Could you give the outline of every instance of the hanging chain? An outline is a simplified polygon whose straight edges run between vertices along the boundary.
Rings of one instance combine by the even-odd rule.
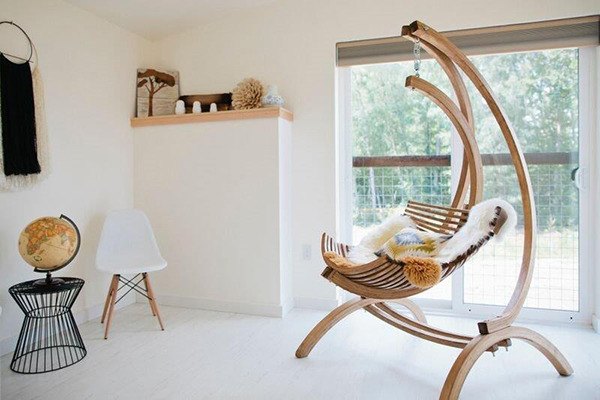
[[[414,59],[414,66],[415,76],[418,77],[420,76],[419,71],[420,71],[421,63],[421,47],[419,38],[418,37],[414,43],[413,51]]]

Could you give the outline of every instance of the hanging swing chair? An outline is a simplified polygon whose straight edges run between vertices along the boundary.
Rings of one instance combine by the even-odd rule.
[[[461,389],[470,370],[479,357],[486,352],[494,352],[500,347],[510,348],[512,339],[523,340],[539,350],[553,365],[561,376],[572,375],[572,367],[556,347],[541,335],[527,328],[512,326],[523,306],[533,276],[535,233],[535,207],[531,183],[525,159],[508,119],[497,102],[488,84],[469,59],[447,38],[422,22],[416,21],[402,28],[402,37],[415,42],[415,75],[406,78],[406,86],[424,95],[442,109],[455,128],[464,146],[464,155],[458,184],[450,207],[408,201],[405,213],[421,231],[450,235],[456,235],[468,220],[470,210],[481,201],[483,189],[482,160],[474,133],[473,115],[466,87],[459,70],[470,80],[483,98],[498,125],[509,150],[519,183],[524,215],[524,237],[521,267],[516,286],[508,304],[501,315],[478,323],[479,335],[474,337],[445,331],[428,325],[425,316],[418,306],[407,298],[428,289],[410,282],[404,262],[395,260],[383,255],[365,264],[357,265],[346,259],[352,247],[338,242],[323,233],[321,248],[326,267],[321,275],[339,287],[359,296],[337,307],[315,326],[296,350],[297,358],[305,358],[321,338],[337,323],[356,310],[363,309],[383,321],[412,335],[440,344],[463,349],[451,368],[440,394],[440,399],[458,399]],[[501,229],[507,218],[507,211],[497,206],[489,234],[469,245],[466,251],[442,263],[440,281],[449,276],[460,267]],[[422,46],[441,66],[451,83],[457,103],[436,87],[418,76],[418,54]],[[406,307],[414,318],[409,318],[387,305],[386,300]]]

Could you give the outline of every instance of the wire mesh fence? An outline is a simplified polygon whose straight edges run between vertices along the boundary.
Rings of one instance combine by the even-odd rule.
[[[538,232],[535,269],[531,288],[525,306],[535,308],[578,311],[579,307],[579,222],[578,191],[571,178],[575,164],[547,165],[529,165],[537,209]],[[359,241],[369,227],[377,224],[406,204],[410,199],[433,204],[448,205],[451,200],[451,168],[447,166],[412,167],[381,167],[353,168],[354,186],[353,230],[355,242]],[[499,165],[484,166],[484,198],[500,197],[514,205],[519,217],[517,229],[502,242],[494,242],[487,246],[465,265],[463,299],[465,303],[472,303],[492,305],[506,305],[513,291],[520,269],[523,239],[523,216],[519,188],[511,166]],[[434,292],[432,297],[450,299],[451,293],[449,283]],[[429,290],[422,295],[428,297]]]
[[[409,199],[434,204],[449,204],[451,197],[450,189],[451,175],[451,167],[381,167],[377,168],[353,168],[354,184],[354,213],[353,217],[354,225],[358,227],[368,227],[379,223],[400,207],[404,207]]]
[[[575,164],[563,165],[530,165],[529,169],[535,198],[538,230],[536,245],[536,260],[532,284],[525,305],[527,307],[560,310],[579,311],[579,208],[578,191],[570,176]],[[483,171],[488,181],[485,187],[485,198],[500,197],[508,200],[517,210],[519,221],[516,231],[501,242],[487,246],[466,264],[464,276],[464,302],[469,303],[503,305],[507,304],[516,284],[522,255],[523,231],[522,227],[523,215],[518,185],[508,183],[512,179],[517,182],[513,172],[506,166],[486,166]]]

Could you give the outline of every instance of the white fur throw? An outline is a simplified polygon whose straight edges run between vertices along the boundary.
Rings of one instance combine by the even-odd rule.
[[[380,249],[385,243],[397,233],[403,229],[409,227],[416,228],[416,224],[409,216],[405,215],[401,212],[397,212],[385,220],[379,225],[375,227],[363,238],[359,244],[351,249],[347,258],[351,261],[358,264],[365,264],[378,258],[374,253]]]
[[[464,226],[453,236],[440,246],[439,253],[435,258],[441,264],[451,261],[463,254],[472,246],[487,236],[494,228],[491,224],[495,217],[495,210],[499,205],[507,214],[507,220],[495,237],[501,240],[514,230],[517,222],[517,214],[513,207],[507,202],[499,198],[495,198],[480,202],[470,210],[468,219]],[[409,216],[397,213],[387,219],[383,223],[376,227],[363,238],[358,246],[353,247],[348,254],[348,260],[358,264],[364,264],[374,260],[378,257],[374,254],[392,237],[406,227],[417,227]]]
[[[517,223],[517,214],[513,207],[507,202],[498,198],[483,201],[476,205],[470,210],[468,219],[464,226],[451,238],[444,245],[436,257],[440,263],[449,262],[468,251],[469,247],[477,243],[488,235],[494,228],[491,224],[496,215],[495,212],[496,207],[501,207],[507,214],[507,219],[494,238],[501,240],[514,230]]]

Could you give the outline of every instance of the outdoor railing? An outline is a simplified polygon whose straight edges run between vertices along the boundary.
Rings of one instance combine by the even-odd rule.
[[[578,251],[579,247],[578,234],[579,223],[578,191],[574,183],[578,157],[577,153],[529,153],[525,155],[531,177],[536,203],[538,227],[537,260],[536,273],[526,305],[532,307],[571,310],[578,310]],[[354,205],[353,220],[355,239],[361,237],[368,227],[380,222],[410,199],[435,204],[448,205],[451,200],[451,178],[450,155],[435,156],[397,156],[353,157],[354,191]],[[521,249],[522,233],[518,225],[516,232],[503,242],[485,249],[473,261],[478,268],[465,268],[464,297],[465,302],[487,304],[505,304],[514,286]],[[508,154],[481,154],[484,167],[484,198],[501,197],[514,205],[522,222],[521,202],[515,174]]]

